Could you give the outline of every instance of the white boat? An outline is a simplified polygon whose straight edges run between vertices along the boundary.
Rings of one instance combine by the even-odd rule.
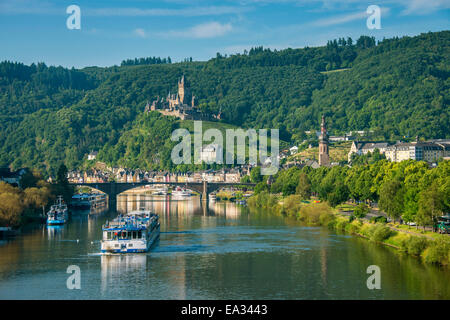
[[[68,219],[68,210],[67,206],[63,201],[62,196],[58,196],[58,198],[56,204],[52,205],[49,210],[47,214],[47,225],[61,225],[66,223]]]
[[[161,188],[157,188],[159,189],[154,189],[152,193],[152,195],[167,195],[167,189]]]
[[[188,190],[184,188],[180,188],[178,185],[175,190],[172,191],[172,196],[181,197],[187,197],[192,195],[192,193]]]
[[[101,253],[130,253],[147,252],[153,243],[159,238],[160,230],[159,216],[146,210],[140,210],[131,212],[125,215],[120,215],[109,223],[108,220],[102,228],[103,232],[103,238],[101,242]]]

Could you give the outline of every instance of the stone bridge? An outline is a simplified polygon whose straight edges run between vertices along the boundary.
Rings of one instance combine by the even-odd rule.
[[[128,190],[143,186],[150,185],[160,185],[179,186],[183,186],[187,188],[195,191],[199,193],[205,202],[208,198],[209,194],[224,187],[231,186],[240,186],[252,188],[256,185],[253,183],[230,183],[214,182],[210,183],[206,181],[201,182],[140,182],[118,183],[114,182],[100,183],[70,183],[71,185],[82,186],[87,186],[98,190],[107,194],[109,198],[110,205],[116,202],[117,198],[117,195]]]

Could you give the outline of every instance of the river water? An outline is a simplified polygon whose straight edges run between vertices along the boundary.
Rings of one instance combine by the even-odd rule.
[[[417,259],[357,237],[337,234],[320,227],[307,227],[286,218],[262,211],[250,212],[248,208],[231,203],[210,203],[206,207],[197,197],[181,200],[141,195],[123,195],[118,198],[117,208],[104,212],[76,212],[69,223],[61,227],[34,226],[14,239],[0,242],[0,299],[450,299],[450,271],[423,264]],[[161,225],[160,239],[149,253],[105,256],[100,254],[101,227],[105,220],[114,218],[118,213],[143,208],[152,210],[160,215]],[[371,265],[378,265],[381,271],[381,289],[368,290],[367,285],[367,268]],[[66,283],[68,277],[67,268],[72,265],[79,266],[81,275],[81,289],[68,290]]]

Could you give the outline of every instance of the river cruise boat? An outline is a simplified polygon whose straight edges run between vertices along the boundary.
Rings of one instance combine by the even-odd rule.
[[[50,207],[50,209],[47,214],[47,225],[61,225],[66,223],[68,219],[68,209],[62,198],[62,196],[59,196],[55,204]]]
[[[91,208],[103,207],[107,204],[106,194],[98,193],[91,193],[93,194],[85,193],[80,193],[82,194],[77,194],[72,197],[72,200],[70,204],[74,209],[87,210]]]
[[[118,217],[111,221],[107,221],[102,227],[103,233],[103,238],[101,244],[101,252],[106,254],[109,253],[132,253],[147,252],[153,243],[159,238],[160,230],[159,216],[146,210],[140,210],[138,211],[133,211],[124,215],[120,214]]]

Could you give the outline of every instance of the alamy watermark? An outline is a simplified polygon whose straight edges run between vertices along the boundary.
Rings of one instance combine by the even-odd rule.
[[[370,15],[367,19],[366,22],[367,28],[370,30],[377,29],[381,29],[381,9],[379,6],[375,5],[371,5],[367,7],[366,13]]]
[[[67,267],[66,273],[71,274],[68,278],[66,282],[66,284],[67,288],[71,290],[76,289],[81,289],[81,271],[79,266],[75,265],[71,265]]]
[[[81,29],[81,10],[79,6],[75,5],[71,5],[67,7],[66,12],[66,13],[71,15],[66,19],[66,25],[69,30],[77,29]]]
[[[210,128],[203,133],[202,126],[202,121],[194,121],[194,152],[192,152],[192,141],[190,132],[186,129],[177,129],[172,132],[171,138],[172,142],[182,140],[172,149],[171,156],[173,164],[202,164],[202,162],[209,164],[245,164],[246,156],[246,150],[248,150],[248,164],[257,166],[259,154],[259,161],[262,165],[261,172],[262,175],[272,175],[278,173],[279,163],[279,129],[270,129],[270,157],[268,153],[268,129],[250,129],[245,131],[242,129],[226,129],[225,133],[226,137],[226,152],[224,160],[224,140],[222,132],[215,128]],[[210,141],[214,140],[205,147],[203,145],[203,141]],[[192,163],[192,153],[194,158]],[[245,143],[248,139],[248,145]]]
[[[367,280],[366,284],[368,289],[370,290],[377,289],[381,289],[381,271],[379,266],[375,265],[369,265],[366,271],[367,274],[371,274]]]

